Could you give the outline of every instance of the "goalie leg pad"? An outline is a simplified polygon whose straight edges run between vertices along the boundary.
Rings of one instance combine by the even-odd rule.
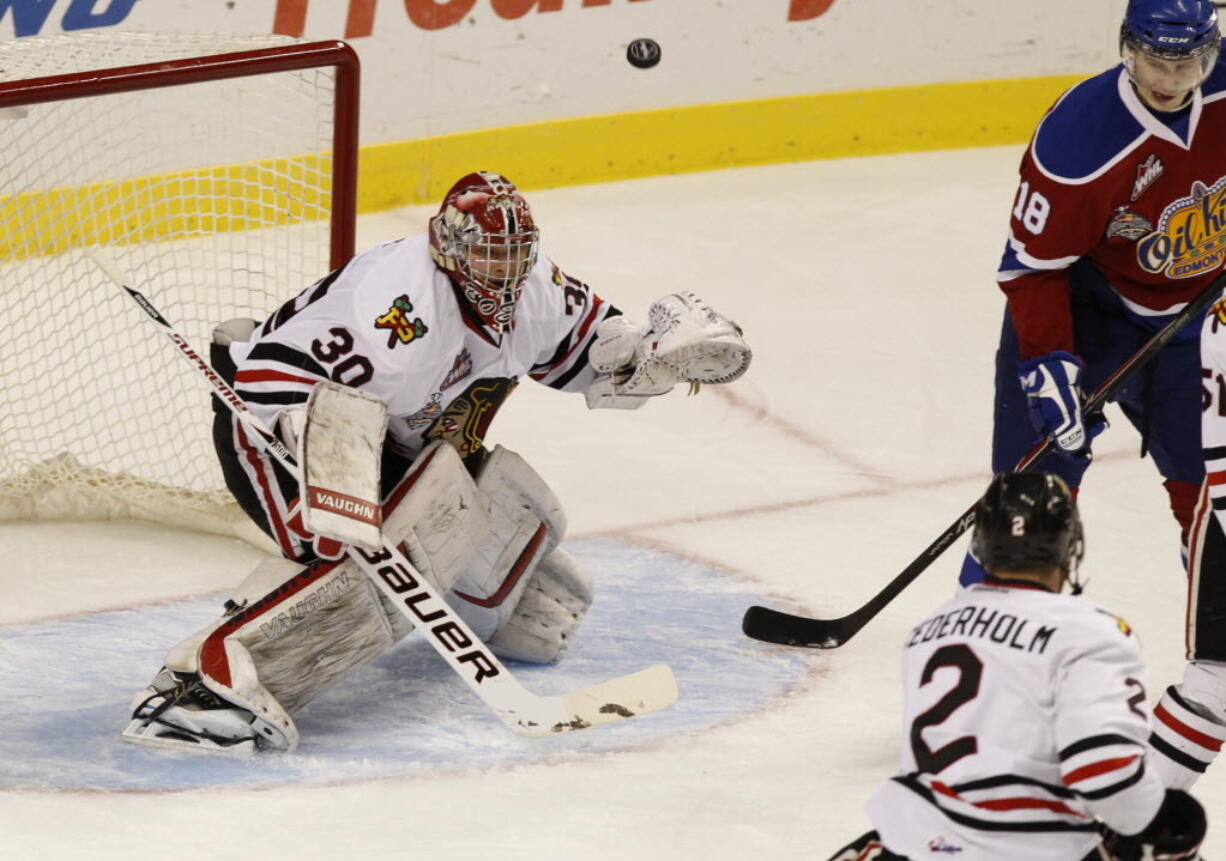
[[[477,486],[468,472],[455,449],[445,441],[439,439],[423,450],[406,476],[388,496],[384,503],[385,533],[402,547],[412,563],[441,594],[447,593],[456,583],[480,548],[488,541],[491,528],[488,512]]]
[[[267,559],[240,585],[222,618],[171,649],[163,672],[149,689],[138,695],[132,721],[123,735],[128,740],[201,749],[294,749],[299,737],[290,715],[315,697],[324,687],[389,650],[413,629],[402,613],[384,598],[355,562],[347,558],[306,567],[285,559]],[[441,442],[432,451],[428,449],[392,493],[384,507],[386,533],[403,547],[415,567],[441,593],[447,593],[489,531],[475,485],[452,448]]]
[[[497,445],[483,466],[476,482],[490,527],[490,533],[455,586],[449,602],[479,637],[488,642],[505,624],[523,594],[537,564],[559,544],[566,530],[565,514],[557,497],[539,475],[517,453]]]
[[[243,619],[228,620],[224,633],[214,632],[201,646],[201,663],[208,683],[224,678],[224,668],[250,664],[263,689],[291,714],[313,699],[323,688],[389,650],[413,629],[401,611],[386,600],[355,562],[347,559],[300,569],[294,577],[273,586],[273,578],[261,577],[240,587]],[[484,511],[479,503],[477,489],[452,446],[439,441],[424,451],[384,504],[384,530],[392,541],[398,542],[418,572],[443,595],[449,591],[489,529]],[[224,639],[225,649],[217,647],[218,636]]]
[[[561,659],[593,600],[594,588],[591,578],[565,550],[558,547],[542,559],[532,574],[520,598],[496,634],[487,642],[498,657],[535,663],[554,664]]]

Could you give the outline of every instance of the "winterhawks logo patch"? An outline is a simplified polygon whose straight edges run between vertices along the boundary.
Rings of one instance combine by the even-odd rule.
[[[375,328],[389,330],[388,348],[393,349],[397,343],[407,344],[424,336],[429,330],[420,317],[410,320],[408,315],[413,311],[413,307],[407,295],[403,294],[394,300],[392,305],[386,313],[376,318]]]

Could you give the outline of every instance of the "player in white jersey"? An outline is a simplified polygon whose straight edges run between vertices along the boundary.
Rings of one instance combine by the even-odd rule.
[[[383,423],[351,415],[327,416],[329,422],[355,422],[336,442],[346,457],[364,458],[373,500],[383,499],[380,528],[498,656],[550,664],[560,659],[593,598],[590,579],[560,547],[566,517],[548,485],[513,451],[483,445],[492,417],[523,375],[561,391],[584,393],[590,407],[634,408],[682,383],[722,383],[738,378],[751,359],[738,327],[690,293],[673,294],[651,305],[648,327],[634,323],[539,251],[539,233],[526,200],[506,178],[488,171],[463,176],[449,191],[425,234],[378,245],[314,284],[263,321],[229,320],[215,331],[212,362],[256,416],[292,446],[301,443],[304,474],[310,474],[305,441],[325,425],[315,413],[322,380],[341,384],[340,395],[379,404]],[[221,619],[172,648],[154,682],[137,696],[125,739],[165,746],[226,751],[294,748],[298,737],[291,714],[334,680],[392,647],[410,628],[344,554],[341,534],[325,532],[311,514],[325,504],[360,512],[359,497],[321,499],[299,492],[298,482],[253,440],[235,414],[215,401],[214,441],[228,486],[244,510],[278,545],[282,557],[264,561],[238,588]],[[312,450],[313,462],[339,454],[326,447]],[[363,471],[346,465],[342,479],[360,478]],[[370,452],[355,441],[371,437]]]
[[[1080,520],[1070,491],[1061,478],[1049,473],[1005,473],[995,477],[977,508],[972,547],[989,572],[986,580],[962,591],[911,630],[904,649],[905,730],[900,772],[873,795],[867,809],[876,829],[837,853],[832,860],[952,857],[965,861],[1078,861],[1084,858],[1133,858],[1146,846],[1169,859],[1194,859],[1205,831],[1204,813],[1189,794],[1167,789],[1147,763],[1148,723],[1143,663],[1135,635],[1123,620],[1081,598],[1075,573],[1083,548]],[[1066,581],[1074,595],[1060,594]]]
[[[1206,475],[1200,489],[1189,539],[1189,582],[1186,637],[1187,659],[1182,683],[1169,687],[1154,711],[1154,733],[1151,740],[1156,765],[1169,785],[1189,788],[1215,758],[1226,741],[1226,321],[1226,299],[1219,299],[1207,314],[1201,330],[1202,404],[1201,435]]]

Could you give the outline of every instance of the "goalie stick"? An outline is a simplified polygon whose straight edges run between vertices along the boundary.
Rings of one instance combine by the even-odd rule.
[[[507,726],[522,736],[541,737],[607,724],[665,708],[678,699],[675,677],[667,665],[662,664],[566,694],[540,697],[522,686],[394,545],[384,538],[380,549],[373,552],[347,545],[346,551],[385,596],[407,618],[447,663]],[[217,396],[263,443],[268,452],[297,479],[300,475],[294,455],[250,410],[234,390],[192,347],[147,298],[129,285],[114,264],[96,253],[89,253],[93,262],[127,293],[176,348],[179,354],[209,382]]]
[[[912,582],[959,537],[974,526],[977,500],[966,511],[899,574],[865,604],[848,615],[834,619],[822,619],[795,615],[757,605],[747,608],[742,621],[742,630],[750,638],[789,646],[824,649],[834,649],[846,643]],[[1226,286],[1226,274],[1221,274],[1193,299],[1143,346],[1127,360],[1084,401],[1083,411],[1086,416],[1099,415],[1106,404],[1138,369],[1146,364],[1185,327],[1209,307]],[[1022,458],[1013,471],[1028,471],[1050,451],[1054,443],[1048,436]]]

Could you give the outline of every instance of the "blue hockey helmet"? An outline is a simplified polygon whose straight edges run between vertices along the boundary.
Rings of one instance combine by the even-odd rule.
[[[1216,52],[1221,41],[1216,4],[1210,0],[1129,0],[1120,35],[1121,49],[1131,48],[1162,59],[1181,60]]]

